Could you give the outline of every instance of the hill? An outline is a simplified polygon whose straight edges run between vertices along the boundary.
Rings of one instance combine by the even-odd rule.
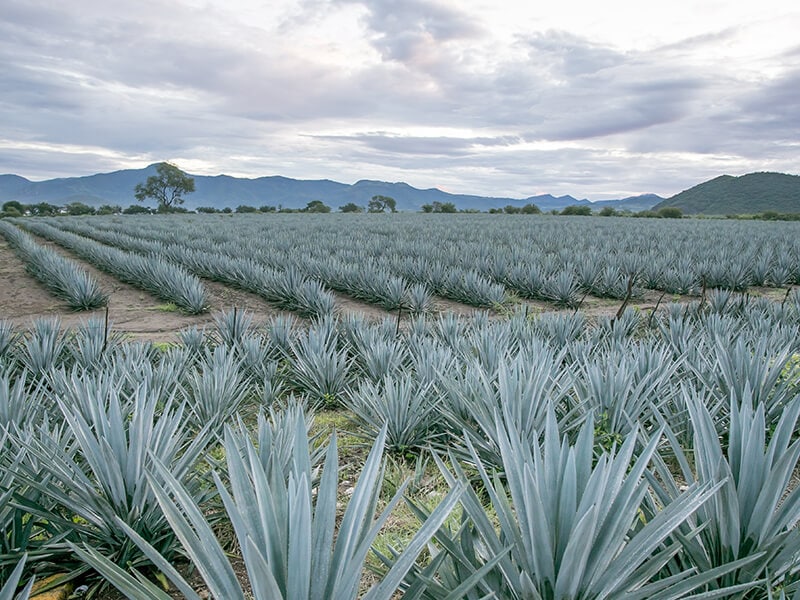
[[[650,194],[617,200],[595,202],[566,195],[557,197],[547,194],[524,198],[490,197],[461,194],[451,194],[435,188],[418,189],[400,181],[394,183],[371,180],[361,180],[352,185],[328,180],[300,180],[277,176],[270,176],[251,179],[224,175],[212,176],[193,175],[196,191],[186,197],[185,207],[191,209],[203,206],[234,209],[240,205],[260,206],[267,205],[288,208],[304,208],[311,200],[321,200],[334,209],[351,202],[365,207],[371,198],[377,194],[395,198],[398,211],[419,211],[424,204],[453,203],[460,210],[500,208],[510,205],[518,207],[533,202],[544,211],[560,210],[569,205],[587,204],[597,211],[607,205],[616,209],[636,211],[647,209],[663,198]],[[25,204],[45,202],[57,205],[78,201],[94,206],[108,204],[125,206],[135,203],[133,188],[155,172],[155,164],[143,169],[127,170],[81,177],[61,178],[36,182],[14,175],[0,175],[0,203],[13,199]]]
[[[758,172],[736,177],[728,175],[723,175],[679,193],[655,205],[652,210],[658,210],[665,207],[678,207],[686,214],[724,215],[729,214],[759,214],[769,210],[781,213],[800,213],[800,176],[769,172]]]

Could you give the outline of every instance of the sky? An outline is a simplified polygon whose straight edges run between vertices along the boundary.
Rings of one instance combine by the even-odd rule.
[[[437,187],[448,192],[522,198],[547,193],[599,200],[649,193],[669,196],[721,174],[739,175],[755,171],[800,172],[800,4],[794,0],[602,0],[517,1],[497,0],[179,0],[70,0],[4,0],[0,16],[0,171],[38,180],[136,168],[167,159],[193,175],[276,176],[310,179],[404,181],[418,188]]]

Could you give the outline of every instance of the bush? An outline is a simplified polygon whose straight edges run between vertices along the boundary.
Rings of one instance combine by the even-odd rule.
[[[592,210],[590,206],[586,205],[571,205],[564,208],[560,213],[561,215],[572,216],[592,216]]]
[[[683,218],[683,213],[681,209],[677,207],[665,207],[658,210],[657,215],[660,218]]]

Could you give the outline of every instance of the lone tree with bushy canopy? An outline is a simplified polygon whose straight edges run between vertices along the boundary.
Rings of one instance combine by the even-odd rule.
[[[195,191],[194,179],[179,169],[176,165],[167,162],[163,162],[156,165],[156,175],[148,177],[145,183],[137,184],[134,191],[136,199],[141,202],[148,198],[154,198],[158,203],[158,212],[168,212],[174,207],[184,202],[183,196]]]

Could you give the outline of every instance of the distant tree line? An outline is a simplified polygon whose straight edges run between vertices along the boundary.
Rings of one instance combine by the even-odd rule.
[[[0,217],[43,216],[119,215],[193,212],[209,214],[276,213],[331,213],[332,208],[320,200],[311,200],[302,208],[288,208],[281,205],[263,205],[259,207],[248,205],[240,205],[234,208],[201,206],[192,211],[180,206],[160,204],[156,209],[134,203],[126,208],[117,205],[105,204],[95,207],[79,201],[74,201],[64,205],[58,205],[45,202],[25,204],[17,200],[9,200],[2,204]],[[606,206],[596,212],[587,204],[568,206],[560,210],[555,209],[548,212],[552,215],[649,218],[683,218],[683,211],[677,207],[665,207],[658,210],[645,210],[637,212],[622,211]],[[476,213],[487,212],[491,214],[543,214],[542,210],[532,202],[522,206],[508,205],[502,208],[489,208],[486,212],[475,209],[458,209],[453,202],[434,202],[420,207],[422,213]],[[339,207],[338,211],[342,213],[397,213],[395,199],[384,196],[375,196],[366,207],[350,202]],[[776,211],[765,211],[758,214],[725,214],[726,219],[780,221],[800,221],[800,213],[780,213]]]
[[[106,204],[96,207],[77,201],[61,206],[43,202],[31,204],[23,204],[15,199],[4,203],[0,212],[0,217],[29,216],[147,214],[162,213],[193,212],[183,207],[161,202],[156,209],[134,203],[125,209],[118,205]],[[234,208],[226,207],[221,208],[206,206],[197,207],[194,212],[206,214],[281,213],[329,213],[333,210],[321,200],[312,200],[303,208],[288,208],[281,205],[263,205],[259,207],[248,205],[240,205]],[[549,214],[571,216],[620,216],[662,218],[680,218],[684,215],[679,208],[671,207],[663,208],[658,211],[620,212],[610,207],[605,207],[595,214],[590,205],[572,205],[559,210],[552,210]],[[374,196],[366,208],[355,203],[350,202],[338,208],[341,213],[396,213],[396,201],[392,198],[384,196]],[[421,213],[481,213],[476,209],[459,210],[453,202],[436,202],[421,205]],[[491,208],[486,211],[490,214],[542,214],[541,209],[532,202],[520,207],[511,205],[500,208]],[[750,216],[728,215],[728,218],[751,218],[769,220],[797,220],[800,215],[782,214],[775,212],[766,212],[761,215]]]
[[[89,215],[139,214],[153,212],[153,209],[139,205],[130,205],[127,209],[117,205],[104,204],[98,207],[91,206],[79,201],[72,202],[62,206],[44,202],[29,204],[24,204],[15,200],[4,202],[0,211],[0,217],[37,216],[51,216],[68,215],[72,216]]]

